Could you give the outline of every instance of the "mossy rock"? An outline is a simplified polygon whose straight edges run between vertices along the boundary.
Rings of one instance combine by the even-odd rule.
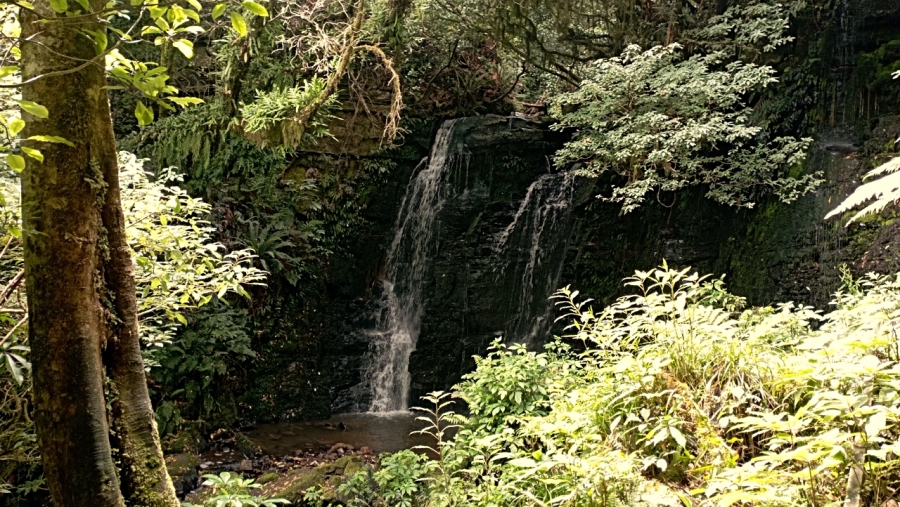
[[[204,441],[200,431],[199,424],[185,424],[177,434],[166,437],[163,441],[163,449],[165,454],[170,454],[191,453],[195,454],[199,453],[201,445]]]
[[[196,506],[203,506],[208,499],[212,498],[215,494],[215,489],[211,487],[204,487],[189,494],[185,498],[185,502],[191,505]]]
[[[281,475],[275,472],[270,472],[262,475],[258,478],[256,480],[257,483],[264,485],[279,479]]]
[[[301,469],[293,470],[281,477],[264,485],[261,496],[268,498],[284,498],[295,503],[302,501],[304,495],[307,490],[316,486],[327,486],[327,492],[331,491],[340,484],[344,476],[357,472],[363,468],[361,457],[357,456],[345,456],[335,461],[321,465],[312,469]]]
[[[195,487],[199,478],[198,470],[199,466],[199,459],[197,455],[190,453],[180,453],[165,457],[166,466],[168,473],[172,480],[177,494],[182,495],[187,493]]]
[[[234,441],[235,449],[241,453],[248,457],[254,456],[262,453],[261,448],[251,439],[242,433],[236,431]]]

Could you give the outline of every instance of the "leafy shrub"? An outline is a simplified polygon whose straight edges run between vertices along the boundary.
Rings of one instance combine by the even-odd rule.
[[[470,417],[453,413],[451,394],[436,392],[424,399],[433,405],[424,418],[435,441],[410,505],[559,506],[632,505],[839,505],[881,505],[895,497],[894,486],[900,479],[900,347],[900,276],[849,279],[835,296],[833,310],[825,314],[791,304],[742,310],[743,300],[729,294],[721,281],[665,267],[637,273],[625,282],[634,292],[597,312],[567,288],[556,295],[569,323],[564,341],[582,343],[586,350],[578,354],[557,343],[540,353],[498,346],[452,394],[470,404]],[[373,499],[384,492],[381,484],[357,483]]]
[[[228,472],[222,472],[218,475],[212,474],[203,475],[204,481],[203,485],[214,489],[216,494],[204,502],[204,506],[211,507],[274,507],[280,504],[290,504],[286,499],[278,498],[269,499],[251,495],[249,490],[261,488],[262,484],[257,483],[252,479],[244,479],[241,475]],[[183,507],[194,507],[188,503],[183,503]]]
[[[381,458],[377,471],[367,468],[351,475],[337,487],[337,496],[349,507],[412,507],[422,505],[417,501],[421,496],[422,487],[421,483],[428,469],[425,458],[408,449],[394,454],[385,455]],[[325,505],[322,489],[314,488],[306,492],[304,499],[316,505]]]

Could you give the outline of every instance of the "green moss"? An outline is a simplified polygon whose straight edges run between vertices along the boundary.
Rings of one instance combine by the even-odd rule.
[[[249,456],[262,453],[259,446],[244,434],[238,432],[235,435],[234,441],[236,450],[237,450],[246,456]]]
[[[196,474],[196,471],[199,466],[199,459],[196,455],[188,453],[181,453],[166,457],[166,467],[170,476],[175,480],[178,478],[187,476],[192,474]]]
[[[185,424],[178,434],[169,436],[163,440],[163,449],[166,454],[189,453],[198,453],[203,439],[199,431],[199,426],[195,425]]]
[[[282,476],[275,472],[271,472],[264,474],[255,480],[257,483],[265,485],[278,479]]]
[[[307,490],[315,486],[331,486],[326,490],[333,490],[342,480],[344,476],[354,473],[362,469],[363,465],[360,456],[345,456],[335,461],[323,464],[313,469],[302,469],[294,470],[283,476],[264,485],[262,492],[262,496],[270,498],[284,498],[292,502],[300,502]]]

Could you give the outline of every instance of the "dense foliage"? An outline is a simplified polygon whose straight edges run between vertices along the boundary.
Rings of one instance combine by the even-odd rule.
[[[880,505],[892,496],[900,464],[897,443],[900,374],[896,329],[900,319],[900,277],[844,278],[844,288],[834,296],[834,309],[825,314],[791,304],[742,310],[743,300],[728,293],[721,281],[663,267],[627,278],[626,284],[635,292],[598,311],[566,289],[557,294],[572,333],[538,353],[499,344],[453,392],[425,397],[434,407],[423,412],[435,441],[429,459],[403,453],[383,458],[377,481],[364,483],[361,476],[350,478],[339,490],[349,505],[677,505],[682,502],[706,505],[831,505],[861,498],[865,505]],[[456,397],[469,409],[467,417],[451,411]],[[455,440],[447,437],[451,427],[457,428]]]
[[[142,317],[141,335],[151,376],[162,378],[169,398],[182,391],[188,403],[194,403],[198,383],[205,387],[224,371],[226,364],[253,353],[232,343],[220,346],[206,336],[202,341],[209,348],[193,351],[191,333],[177,333],[188,321],[191,312],[233,294],[248,295],[247,288],[264,280],[266,273],[252,266],[253,252],[247,249],[229,251],[211,239],[212,227],[203,219],[210,207],[201,200],[189,197],[184,190],[174,185],[181,177],[170,168],[163,179],[150,181],[141,161],[132,154],[123,152],[120,156],[123,207],[125,211],[129,245],[132,249],[138,292],[138,307]],[[4,336],[0,342],[0,443],[3,459],[0,476],[31,478],[39,462],[31,412],[26,300],[24,292],[17,178],[9,176],[2,183],[2,223],[5,248],[2,252],[2,326]],[[17,494],[27,495],[41,484],[22,479],[16,488]],[[205,362],[214,361],[215,368],[198,368],[192,364],[208,352]],[[220,319],[230,315],[220,310]],[[185,360],[185,351],[195,354]]]
[[[622,203],[624,213],[635,209],[654,191],[674,192],[691,185],[703,185],[709,198],[728,205],[752,207],[764,189],[773,191],[783,200],[790,202],[820,183],[815,175],[793,178],[790,171],[802,163],[812,139],[787,137],[765,140],[762,129],[751,122],[752,108],[746,105],[745,97],[775,82],[773,68],[735,61],[729,63],[725,54],[720,52],[683,58],[679,44],[643,51],[632,45],[620,57],[599,61],[575,92],[560,95],[554,101],[554,110],[561,120],[556,128],[576,128],[575,139],[557,154],[557,163],[563,165],[580,162],[579,174],[595,177],[610,172],[624,179],[624,185],[614,187],[610,200]]]

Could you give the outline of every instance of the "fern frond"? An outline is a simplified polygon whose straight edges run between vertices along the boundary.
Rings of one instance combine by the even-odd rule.
[[[867,214],[877,212],[883,209],[890,203],[900,198],[900,156],[867,173],[864,177],[866,179],[881,175],[888,175],[862,185],[858,188],[837,207],[827,214],[826,219],[842,214],[872,199],[876,199],[876,201],[862,210],[851,218],[846,225],[848,226],[859,218]]]
[[[866,180],[870,179],[874,177],[895,172],[900,171],[900,157],[896,157],[884,164],[870,171],[863,176],[863,179]],[[898,142],[900,142],[900,138],[898,138]]]

